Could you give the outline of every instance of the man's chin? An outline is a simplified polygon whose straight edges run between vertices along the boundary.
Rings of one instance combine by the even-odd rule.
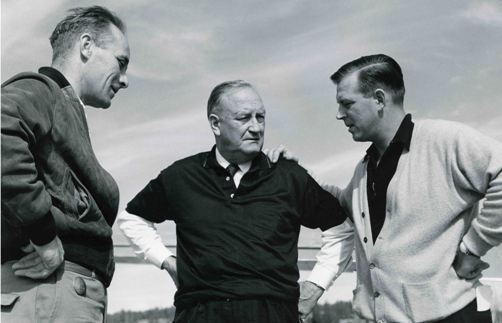
[[[91,106],[96,108],[107,109],[111,106],[111,100],[108,101],[98,102],[97,102],[93,104],[88,104]]]
[[[251,160],[255,158],[261,151],[262,145],[261,145],[258,144],[253,147],[245,147],[245,148],[241,150],[241,153],[246,156],[248,160]]]

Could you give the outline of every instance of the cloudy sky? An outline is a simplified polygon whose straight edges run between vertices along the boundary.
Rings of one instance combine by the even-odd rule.
[[[263,1],[157,1],[135,0],[95,1],[29,0],[1,0],[1,81],[16,73],[50,64],[51,51],[48,36],[69,7],[101,4],[117,12],[126,21],[131,49],[129,89],[120,91],[109,110],[87,109],[93,144],[100,160],[118,181],[121,191],[121,208],[157,173],[175,160],[211,148],[214,141],[205,116],[207,98],[212,88],[220,82],[233,79],[244,79],[257,86],[267,109],[266,147],[283,143],[298,155],[303,163],[324,179],[342,186],[347,183],[357,160],[363,156],[368,144],[354,143],[343,125],[335,119],[336,108],[335,89],[328,78],[340,65],[360,56],[375,53],[387,53],[402,65],[407,89],[405,107],[416,119],[439,118],[464,122],[502,141],[502,2],[498,1]],[[159,274],[141,265],[119,265],[115,282],[110,289],[110,310],[159,306],[172,302],[172,292],[167,294],[163,284],[152,284],[159,290],[132,295],[145,294],[144,302],[125,298],[124,282],[134,281],[147,286],[147,279]],[[167,242],[174,241],[173,226],[162,226]],[[317,237],[307,233],[301,243],[312,244]],[[117,243],[125,243],[118,232],[115,236]]]

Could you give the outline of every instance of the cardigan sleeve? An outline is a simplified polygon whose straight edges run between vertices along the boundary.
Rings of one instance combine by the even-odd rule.
[[[51,241],[56,236],[56,228],[54,220],[50,212],[52,201],[38,173],[34,152],[39,144],[43,144],[44,137],[49,135],[52,125],[54,101],[50,87],[42,81],[28,78],[2,85],[1,113],[2,117],[1,141],[2,203],[2,217],[12,225],[21,227],[31,241],[38,245],[42,245]]]
[[[483,256],[488,250],[502,242],[502,143],[475,130],[462,125],[456,133],[454,145],[455,158],[452,164],[452,174],[454,175],[456,188],[463,194],[475,193],[484,198],[479,214],[475,216],[463,240],[468,249],[479,256]]]

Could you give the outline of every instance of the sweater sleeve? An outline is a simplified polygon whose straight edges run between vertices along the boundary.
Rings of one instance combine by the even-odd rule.
[[[467,195],[473,193],[485,198],[479,213],[475,216],[463,240],[469,250],[482,257],[488,250],[502,242],[502,143],[480,133],[468,127],[461,127],[456,136],[454,145],[455,153],[455,160],[452,171],[455,178],[455,183],[461,194]]]
[[[2,199],[2,217],[11,224],[22,228],[32,242],[38,245],[43,245],[54,239],[56,232],[54,220],[50,212],[52,201],[38,173],[34,152],[48,134],[52,126],[53,97],[48,86],[40,81],[32,79],[25,79],[2,86],[1,119],[2,124],[1,135],[2,143],[1,147]]]

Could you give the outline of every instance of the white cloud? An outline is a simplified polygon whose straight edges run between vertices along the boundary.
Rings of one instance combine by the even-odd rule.
[[[462,16],[472,21],[472,22],[491,25],[498,26],[502,26],[502,9],[499,2],[493,1],[486,2],[477,2],[472,4],[470,8],[462,12]]]
[[[54,12],[60,12],[60,8],[64,1],[62,0],[35,1],[25,0],[12,0],[8,1],[2,1],[2,50],[11,53],[17,45],[24,42],[28,42],[27,46],[32,46],[31,40],[41,34],[40,27],[47,18],[54,15]],[[49,35],[44,35],[44,40],[48,42]],[[61,11],[61,16],[65,13]]]

